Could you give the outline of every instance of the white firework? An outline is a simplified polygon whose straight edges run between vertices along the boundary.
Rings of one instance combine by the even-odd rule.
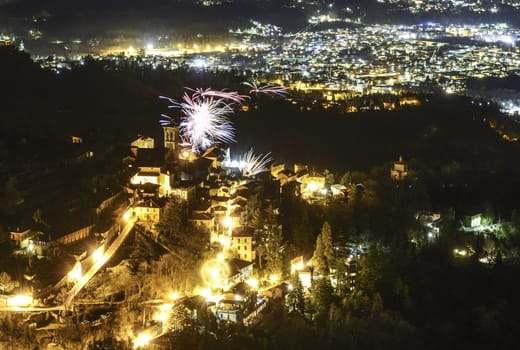
[[[254,176],[261,173],[269,170],[269,163],[273,160],[269,153],[265,154],[254,154],[253,148],[242,155],[238,163],[239,164],[239,168],[244,176]]]
[[[245,101],[245,99],[250,98],[250,96],[242,95],[235,91],[216,90],[209,88],[205,89],[199,88],[194,89],[185,87],[185,89],[193,92],[192,98],[207,97],[213,97],[220,98],[231,101],[235,103],[241,103]]]
[[[252,94],[269,94],[276,95],[280,97],[285,98],[289,92],[287,87],[276,85],[266,85],[260,86],[254,81],[250,81],[252,82],[243,82],[242,84],[249,87],[250,89],[249,93]]]
[[[180,118],[180,136],[185,143],[190,144],[193,152],[200,153],[216,143],[231,143],[235,142],[234,135],[234,128],[227,116],[233,113],[232,102],[227,103],[226,98],[210,95],[205,96],[200,92],[203,90],[191,90],[195,91],[191,96],[187,93],[185,93],[181,102],[175,100],[167,97],[160,97],[171,101],[169,108],[174,108],[181,109],[182,114]],[[163,123],[171,122],[167,118]]]
[[[219,142],[228,143],[234,142],[234,128],[228,118],[233,111],[232,107],[222,99],[216,98],[200,98],[192,99],[186,94],[183,99],[186,103],[183,107],[183,114],[181,117],[180,129],[181,137],[192,145],[192,150],[196,152],[202,151],[214,144]]]

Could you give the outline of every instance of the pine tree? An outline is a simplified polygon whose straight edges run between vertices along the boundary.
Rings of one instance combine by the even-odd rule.
[[[326,221],[323,225],[321,233],[317,236],[316,241],[316,245],[314,253],[312,259],[313,264],[315,267],[318,273],[324,275],[329,273],[329,269],[334,265],[334,251],[332,241],[332,237],[330,225]]]
[[[333,301],[333,289],[328,278],[322,278],[313,282],[311,297],[311,301],[312,307],[314,311],[313,317],[315,321],[323,326],[328,318],[329,309]]]
[[[346,172],[341,178],[340,180],[340,184],[344,186],[348,186],[351,182],[352,181],[351,177],[351,173],[350,172]]]
[[[283,259],[282,250],[283,241],[281,227],[277,227],[272,229],[272,231],[268,232],[264,243],[265,249],[265,264],[266,272],[267,276],[274,275],[281,276],[282,274]]]
[[[305,311],[305,304],[304,291],[299,277],[297,273],[294,273],[290,280],[290,284],[292,288],[287,295],[286,300],[286,304],[287,308],[290,313],[295,312],[303,316]]]
[[[183,202],[172,197],[168,199],[161,213],[159,222],[156,224],[156,228],[162,233],[169,237],[175,235],[179,235],[184,232],[186,227],[185,220],[185,205]]]
[[[322,236],[323,235],[319,234],[316,239],[316,245],[312,259],[312,264],[314,267],[317,273],[321,275],[325,275],[328,273],[328,269],[327,260],[324,253],[324,249],[322,240]]]
[[[380,292],[376,292],[373,296],[372,300],[371,315],[373,317],[375,317],[379,315],[384,309],[383,299],[379,293]]]
[[[9,274],[5,272],[1,272],[0,275],[0,291],[3,293],[8,293],[19,286],[19,282],[15,280],[12,280],[10,275]]]
[[[321,232],[321,239],[323,251],[323,253],[327,262],[327,267],[332,267],[334,260],[334,253],[332,235],[331,228],[328,222],[324,222]]]

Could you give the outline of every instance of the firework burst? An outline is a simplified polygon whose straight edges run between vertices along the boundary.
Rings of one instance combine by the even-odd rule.
[[[250,89],[249,93],[252,94],[272,94],[284,98],[289,94],[288,89],[289,88],[277,85],[270,85],[258,86],[256,82],[252,81],[254,82],[243,82],[242,84],[247,86],[251,88]]]
[[[181,101],[177,101],[168,97],[159,97],[167,100],[171,103],[167,108],[174,109],[180,109],[182,113],[180,119],[180,136],[185,143],[189,144],[194,152],[199,153],[214,144],[219,142],[228,143],[234,142],[234,128],[228,118],[229,115],[233,113],[232,102],[240,96],[237,93],[225,92],[229,98],[219,96],[212,93],[216,90],[189,89],[194,92],[191,95],[185,92]],[[174,122],[173,118],[166,115],[162,115],[161,125],[168,125]]]
[[[209,97],[218,98],[230,101],[234,103],[241,103],[245,101],[250,96],[244,95],[240,95],[237,91],[214,90],[210,88],[205,89],[199,88],[194,89],[186,88],[188,90],[193,91],[192,98],[196,99],[197,98],[205,98]]]
[[[269,153],[265,154],[254,154],[253,148],[250,149],[240,157],[239,164],[239,168],[244,176],[254,176],[261,173],[269,170],[268,164],[273,160]]]

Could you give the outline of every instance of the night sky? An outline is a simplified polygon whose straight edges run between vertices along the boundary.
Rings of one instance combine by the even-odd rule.
[[[237,27],[247,23],[250,18],[282,26],[286,31],[299,31],[307,25],[307,16],[317,9],[308,7],[304,9],[283,7],[284,1],[237,0],[233,3],[220,6],[207,7],[195,5],[196,1],[180,0],[101,0],[79,1],[55,0],[0,0],[0,32],[22,32],[31,29],[39,29],[47,35],[59,36],[74,35],[102,35],[110,31],[158,33],[174,30],[182,34],[197,33],[222,33],[233,27]],[[465,13],[443,14],[426,14],[412,15],[408,12],[397,11],[387,5],[382,5],[375,0],[363,1],[346,0],[333,2],[335,10],[348,6],[357,8],[360,4],[360,10],[366,21],[403,23],[418,22],[430,19],[446,23],[490,21],[489,22],[506,21],[516,25],[520,18],[517,14],[502,10],[497,14],[469,15]]]
[[[305,25],[305,17],[300,11],[292,9],[282,9],[276,4],[249,4],[243,7],[240,3],[215,7],[194,6],[192,2],[183,2],[162,0],[148,1],[132,0],[128,1],[118,0],[69,1],[59,0],[0,0],[0,31],[16,31],[32,28],[37,28],[45,33],[57,35],[72,35],[87,34],[100,35],[111,30],[135,30],[143,32],[174,30],[187,34],[193,31],[205,33],[225,32],[231,27],[242,25],[252,18],[272,21],[278,24],[285,24],[289,27],[300,28]]]

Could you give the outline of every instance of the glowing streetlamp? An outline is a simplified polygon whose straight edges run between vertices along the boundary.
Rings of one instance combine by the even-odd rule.
[[[135,48],[131,47],[133,46],[129,46],[127,50],[127,56],[133,56],[137,53],[136,52]]]
[[[16,295],[9,297],[7,300],[7,305],[10,307],[27,307],[32,305],[33,301],[33,297],[29,295]]]
[[[225,216],[222,221],[223,225],[229,229],[233,228],[232,227],[233,221],[231,217],[229,216]]]
[[[159,309],[154,315],[154,320],[164,323],[165,323],[169,320],[170,316],[170,312],[172,308],[173,304],[166,303],[161,305],[157,308]]]
[[[126,222],[127,221],[130,219],[131,215],[131,211],[129,210],[128,210],[123,214],[123,218]]]
[[[148,332],[142,332],[135,338],[133,343],[134,349],[136,349],[147,346],[153,338],[151,334]]]
[[[82,278],[82,269],[81,264],[78,260],[72,269],[68,274],[68,278],[70,282],[79,282]]]
[[[27,251],[31,254],[33,254],[35,250],[35,246],[33,242],[31,240],[29,244],[27,247]]]
[[[223,288],[225,284],[225,281],[229,275],[229,269],[228,265],[224,262],[217,259],[212,259],[205,262],[202,267],[200,272],[205,284],[211,288]]]
[[[257,279],[255,278],[251,278],[246,281],[246,282],[249,286],[255,290],[258,290],[259,283]]]
[[[219,243],[221,244],[224,249],[229,249],[231,245],[231,239],[229,236],[225,235],[220,235],[218,238]]]
[[[221,295],[219,294],[213,293],[211,289],[209,288],[205,288],[201,289],[197,289],[199,290],[195,293],[205,298],[206,302],[217,302],[222,299]]]
[[[159,311],[155,313],[153,319],[156,321],[163,323],[163,324],[167,322],[169,318],[169,314],[167,312]]]
[[[94,262],[98,262],[102,260],[103,256],[103,246],[101,246],[95,250],[92,255],[93,260]]]
[[[269,277],[269,281],[274,284],[275,283],[279,281],[280,277],[276,274],[271,274]]]
[[[173,292],[169,294],[169,299],[171,300],[175,300],[179,299],[180,295],[179,292]]]

